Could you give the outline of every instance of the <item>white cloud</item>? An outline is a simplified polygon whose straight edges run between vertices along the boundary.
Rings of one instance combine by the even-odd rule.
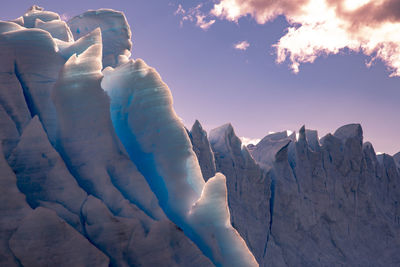
[[[181,17],[180,24],[181,28],[183,26],[183,22],[186,21],[194,22],[197,26],[204,30],[208,30],[215,22],[215,19],[209,19],[209,15],[207,15],[201,11],[202,5],[203,4],[200,4],[193,8],[191,8],[187,10],[184,9],[181,4],[179,4],[177,9],[174,14]]]
[[[286,130],[287,137],[288,136],[289,136],[293,134],[293,131],[289,130]]]
[[[242,51],[248,50],[246,49],[250,46],[249,42],[245,41],[241,41],[243,42],[239,42],[235,44],[234,43],[234,48],[238,50],[244,50]]]
[[[186,12],[183,8],[181,4],[179,4],[177,9],[174,14],[177,15],[184,15]]]
[[[246,146],[246,147],[250,144],[251,144],[255,145],[261,141],[261,139],[253,138],[255,139],[244,137],[240,137],[240,139],[242,143],[242,145]]]
[[[197,22],[196,20],[196,25],[200,27],[201,29],[206,30],[212,25],[215,23],[215,20],[210,20],[208,21],[204,18],[206,18],[206,16],[202,14],[197,14],[196,16]]]
[[[62,13],[64,14],[61,14],[60,19],[64,21],[68,21],[71,17],[66,13]]]
[[[266,23],[283,14],[290,25],[286,32],[274,46],[276,50],[278,63],[282,63],[289,59],[291,69],[297,73],[301,64],[314,62],[316,58],[322,55],[337,54],[345,49],[363,53],[371,58],[367,65],[368,66],[378,59],[384,62],[393,76],[400,76],[400,27],[400,0],[394,0],[277,0],[273,1],[259,0],[217,0],[209,14],[217,18],[237,22],[241,17],[251,16],[260,24]],[[216,21],[208,20],[207,29]],[[200,27],[204,24],[199,23],[197,18],[196,23]],[[199,10],[200,6],[194,9]],[[198,13],[206,17],[203,13]]]

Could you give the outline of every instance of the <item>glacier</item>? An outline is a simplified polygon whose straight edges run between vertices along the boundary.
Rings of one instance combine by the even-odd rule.
[[[188,136],[182,124],[150,124],[155,118],[166,111],[164,118],[167,123],[178,118],[168,104],[162,111],[162,105],[172,100],[168,86],[159,92],[168,96],[165,100],[158,94],[144,96],[141,101],[150,103],[150,113],[139,107],[124,107],[142,115],[133,117],[149,122],[149,126],[140,125],[152,138],[146,138],[142,133],[126,130],[125,134],[136,140],[142,138],[141,146],[156,148],[149,157],[138,160],[145,153],[134,150],[121,135],[121,128],[114,124],[114,97],[109,97],[106,82],[111,79],[112,67],[118,73],[134,64],[145,67],[143,60],[129,60],[131,45],[131,32],[123,13],[112,10],[89,11],[66,22],[61,21],[58,14],[34,6],[23,16],[15,20],[1,23],[1,47],[5,48],[1,65],[4,70],[1,83],[4,87],[1,100],[1,116],[3,153],[15,176],[15,185],[26,198],[25,206],[29,210],[11,236],[4,238],[14,258],[23,265],[69,265],[68,257],[73,257],[78,265],[87,266],[91,262],[95,265],[129,266],[155,264],[184,265],[196,263],[200,266],[218,265],[225,266],[256,266],[256,261],[237,231],[230,225],[224,176],[220,174],[206,186]],[[45,248],[47,240],[26,233],[37,228],[41,232],[45,228],[51,229],[44,238],[52,238],[60,247]],[[138,82],[134,90],[139,92],[142,84],[158,82],[156,71],[147,67],[151,74]],[[137,79],[136,73],[122,72],[126,80]],[[204,207],[215,210],[220,216],[209,217]],[[27,255],[31,245],[40,247],[37,254]],[[71,235],[72,240],[52,237],[57,233]],[[34,241],[26,245],[21,242],[25,234]],[[64,246],[74,246],[64,255],[60,255]],[[165,131],[163,136],[151,136],[151,132]],[[87,257],[80,246],[88,248]],[[46,255],[54,260],[46,262]],[[157,190],[168,184],[164,191]],[[77,240],[87,240],[79,245]],[[131,90],[126,90],[125,94],[132,94]],[[152,169],[162,170],[155,174]],[[80,249],[83,254],[75,255]]]
[[[256,145],[242,146],[231,125],[227,124],[211,131],[208,138],[215,156],[217,171],[224,173],[227,179],[228,197],[232,223],[244,239],[261,266],[395,266],[399,265],[400,234],[399,208],[400,188],[400,168],[396,163],[399,154],[392,156],[385,154],[377,156],[371,143],[363,141],[363,132],[360,124],[350,124],[341,127],[334,132],[319,139],[317,131],[300,127],[298,140],[293,132],[289,137],[286,131],[267,135]],[[260,185],[255,186],[259,180],[264,180]],[[240,204],[235,203],[241,198]]]
[[[361,124],[346,125],[319,139],[317,131],[301,127],[298,134],[285,131],[268,135],[255,145],[244,146],[229,122],[207,133],[197,120],[189,131],[174,111],[171,91],[154,68],[148,66],[144,60],[131,58],[132,43],[130,26],[122,12],[109,9],[91,10],[63,22],[57,13],[33,5],[24,15],[12,21],[0,21],[0,266],[356,266],[399,266],[400,259],[400,152],[393,156],[385,154],[377,156],[371,143],[364,142]]]
[[[158,197],[160,205],[171,220],[181,227],[184,231],[215,264],[226,266],[252,266],[257,264],[253,256],[238,233],[230,224],[226,192],[221,187],[221,182],[225,187],[225,178],[221,173],[205,182],[196,155],[193,151],[189,137],[182,123],[172,108],[172,97],[169,89],[155,70],[151,68],[141,59],[134,60],[130,59],[116,68],[108,67],[103,72],[102,88],[107,92],[111,100],[111,117],[118,136],[132,159],[137,165]],[[220,196],[215,196],[217,191]],[[214,212],[220,216],[213,215]]]

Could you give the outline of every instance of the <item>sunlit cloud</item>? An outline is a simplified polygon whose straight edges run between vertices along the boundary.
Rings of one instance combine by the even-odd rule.
[[[60,15],[60,19],[64,21],[68,21],[71,17],[66,13],[64,13]]]
[[[206,16],[201,14],[197,14],[196,17],[196,25],[200,27],[201,29],[206,30],[212,25],[215,23],[215,20],[206,20]]]
[[[241,41],[243,42],[239,42],[234,44],[234,48],[238,50],[244,50],[242,51],[248,50],[246,49],[250,46],[249,42],[245,41]]]
[[[286,130],[287,137],[288,136],[289,136],[293,134],[293,131],[289,130]]]
[[[208,29],[214,24],[216,20],[214,19],[208,19],[209,15],[207,15],[201,11],[202,5],[202,4],[197,5],[196,7],[185,10],[181,4],[179,4],[177,9],[174,14],[181,17],[180,24],[181,28],[183,25],[184,21],[188,21],[193,22],[199,27],[204,30]]]
[[[314,62],[319,56],[334,54],[345,51],[361,52],[371,58],[367,62],[367,67],[371,66],[375,60],[381,60],[387,67],[390,72],[390,76],[400,76],[400,27],[400,0],[279,0],[274,1],[258,0],[217,0],[212,9],[208,11],[208,15],[238,23],[239,19],[246,16],[252,17],[260,24],[266,23],[281,15],[285,17],[289,24],[286,32],[273,47],[276,51],[277,63],[289,62],[290,67],[295,73],[299,72],[301,64]],[[215,21],[207,25],[208,29]],[[211,22],[211,16],[206,22]],[[199,19],[193,19],[198,24]]]

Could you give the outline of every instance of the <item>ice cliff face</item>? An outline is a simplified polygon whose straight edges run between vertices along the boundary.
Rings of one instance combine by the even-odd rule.
[[[400,262],[399,250],[400,246],[400,183],[399,154],[392,156],[385,154],[377,156],[371,144],[363,141],[363,133],[360,125],[352,124],[341,127],[333,135],[329,134],[320,140],[316,131],[300,128],[297,141],[294,134],[288,137],[286,131],[269,135],[263,138],[256,146],[242,147],[239,139],[235,134],[231,125],[227,124],[211,131],[209,138],[218,171],[226,175],[230,211],[232,223],[244,239],[261,266],[398,266]]]
[[[0,177],[2,202],[0,212],[0,266],[7,266],[214,266],[256,266],[257,262],[242,238],[230,223],[225,176],[215,172],[206,184],[188,135],[172,108],[172,99],[169,88],[162,82],[157,72],[142,61],[129,59],[131,47],[131,32],[123,13],[112,10],[89,11],[67,22],[61,21],[59,15],[34,6],[23,16],[13,21],[0,21]]]
[[[146,179],[158,198],[161,208],[171,220],[181,227],[188,237],[196,243],[206,256],[210,258],[215,264],[225,266],[253,266],[257,264],[253,256],[236,230],[231,226],[227,200],[227,193],[225,183],[225,177],[220,173],[211,178],[205,184],[196,155],[193,151],[189,137],[184,126],[175,113],[172,107],[172,97],[170,91],[157,72],[143,61],[139,59],[135,61],[126,59],[124,63],[115,68],[109,67],[103,71],[104,75],[101,85],[111,99],[111,117],[117,134],[132,160]]]
[[[398,266],[400,245],[400,156],[376,155],[371,144],[363,142],[361,125],[354,124],[345,126],[319,140],[317,131],[300,128],[298,141],[284,132],[266,136],[256,146],[244,147],[229,123],[206,134],[197,120],[190,131],[186,130],[173,109],[171,92],[158,73],[141,59],[129,59],[132,46],[130,28],[123,13],[112,10],[89,11],[66,22],[61,21],[58,14],[34,6],[21,17],[12,21],[0,21],[0,266],[355,266]]]

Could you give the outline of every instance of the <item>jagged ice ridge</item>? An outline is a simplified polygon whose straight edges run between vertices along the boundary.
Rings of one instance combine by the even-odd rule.
[[[377,156],[371,144],[363,141],[361,125],[355,124],[346,125],[319,140],[317,131],[303,128],[289,136],[286,131],[267,135],[256,145],[243,146],[230,123],[214,129],[208,135],[197,120],[190,131],[185,128],[173,109],[171,92],[158,73],[141,59],[130,59],[132,45],[130,28],[123,13],[106,9],[86,12],[65,22],[56,13],[34,6],[22,16],[12,21],[0,21],[0,199],[0,266],[290,266],[399,266],[400,259],[400,152],[392,157],[386,154]]]

